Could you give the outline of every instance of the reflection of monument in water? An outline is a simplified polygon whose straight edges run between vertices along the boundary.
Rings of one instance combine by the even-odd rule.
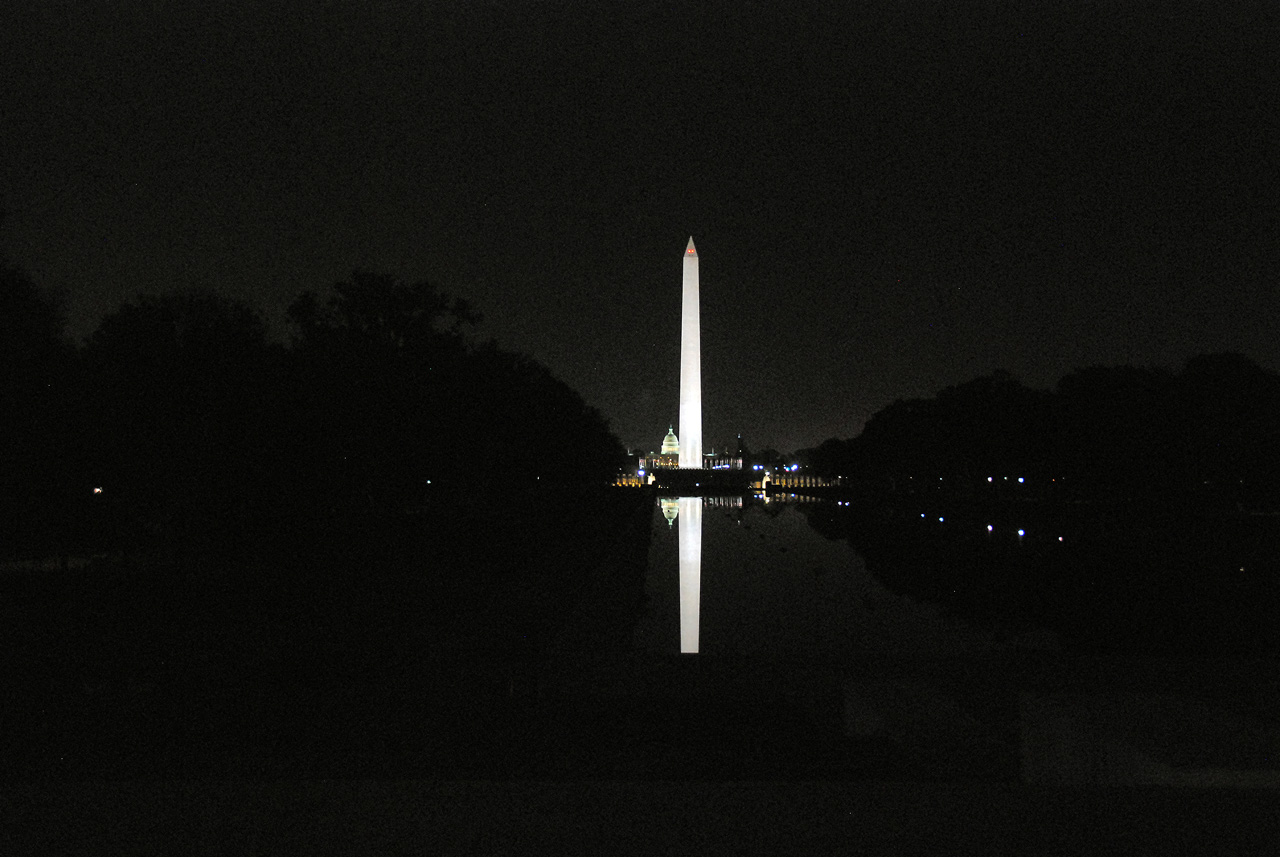
[[[705,506],[720,506],[742,508],[741,496],[725,497],[701,497],[659,498],[660,508],[669,525],[676,523],[678,539],[680,650],[682,654],[699,653],[702,540],[703,511]]]
[[[703,501],[701,497],[683,497],[678,500],[679,508],[678,525],[679,587],[681,653],[699,653],[701,560]]]
[[[701,543],[702,527],[702,498],[698,497],[659,498],[660,509],[669,526],[677,523],[678,543],[680,641],[680,653],[698,653],[700,614]]]
[[[681,497],[677,498],[660,498],[659,502],[662,513],[669,525],[677,524],[678,538],[680,644],[680,653],[698,653],[700,612],[701,547],[703,499],[699,497]]]

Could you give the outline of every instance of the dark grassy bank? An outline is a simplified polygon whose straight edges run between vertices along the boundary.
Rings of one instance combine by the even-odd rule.
[[[446,498],[407,514],[369,513],[248,521],[188,538],[139,540],[77,568],[10,569],[0,574],[0,629],[5,687],[0,720],[8,778],[267,776],[430,776],[471,764],[497,721],[514,715],[529,675],[604,563],[626,551],[644,551],[647,541],[626,537],[647,492],[552,489],[481,498]]]

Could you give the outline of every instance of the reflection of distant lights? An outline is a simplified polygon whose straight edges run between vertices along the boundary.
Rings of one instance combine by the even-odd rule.
[[[987,532],[993,532],[993,525],[988,524],[986,528]]]
[[[1017,532],[1018,536],[1021,537],[1025,535],[1025,530],[1020,528]]]

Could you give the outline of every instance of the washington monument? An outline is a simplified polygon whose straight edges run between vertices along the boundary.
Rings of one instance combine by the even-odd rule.
[[[682,304],[679,426],[679,468],[703,468],[700,357],[699,273],[697,252],[691,236],[683,258],[683,293]]]

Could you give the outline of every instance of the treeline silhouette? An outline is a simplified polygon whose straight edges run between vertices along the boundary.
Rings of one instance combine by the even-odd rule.
[[[930,399],[899,400],[873,416],[855,439],[829,439],[811,453],[813,468],[826,475],[844,475],[877,492],[943,491],[954,494],[983,494],[987,478],[1024,477],[1030,495],[1041,499],[1186,501],[1249,507],[1274,506],[1280,501],[1280,376],[1236,353],[1193,356],[1179,372],[1123,366],[1083,368],[1064,376],[1052,391],[1029,389],[1003,371],[946,389]]]
[[[537,362],[493,345],[468,342],[480,316],[470,307],[426,282],[405,284],[385,275],[358,271],[324,297],[307,291],[289,309],[295,331],[288,346],[272,342],[259,315],[241,303],[214,294],[174,293],[136,298],[109,314],[81,348],[67,343],[58,306],[29,277],[5,259],[0,276],[0,497],[11,550],[33,552],[103,549],[102,538],[127,541],[148,531],[184,537],[286,516],[411,509],[439,498],[550,484],[605,484],[613,477],[625,453],[600,414]]]
[[[647,544],[645,495],[609,486],[625,453],[599,413],[533,360],[472,339],[477,313],[432,286],[359,271],[324,295],[303,293],[290,308],[294,332],[289,344],[272,343],[260,318],[245,305],[211,294],[174,293],[131,300],[106,317],[82,347],[67,343],[58,307],[26,274],[6,262],[0,269],[0,599],[6,607],[4,685],[22,689],[0,702],[10,777],[367,776],[491,775],[512,763],[485,750],[496,732],[517,728],[537,699],[538,659],[574,611],[584,586],[614,551],[642,557]]]

